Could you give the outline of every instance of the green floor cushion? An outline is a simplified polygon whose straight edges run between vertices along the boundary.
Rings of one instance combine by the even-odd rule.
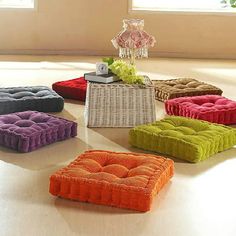
[[[236,143],[236,129],[222,125],[210,123],[205,121],[197,120],[184,117],[174,116],[169,117],[151,124],[143,125],[138,126],[130,130],[130,144],[141,149],[153,151],[173,156],[180,159],[186,160],[190,162],[198,162],[204,160],[217,153],[233,147]]]

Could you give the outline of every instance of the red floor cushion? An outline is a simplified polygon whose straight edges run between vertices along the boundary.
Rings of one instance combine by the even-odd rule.
[[[153,198],[163,187],[173,175],[174,169],[173,161],[164,157],[148,154],[126,153],[122,153],[106,151],[92,150],[84,153],[66,167],[58,171],[50,177],[50,186],[49,190],[51,194],[65,198],[87,202],[118,207],[132,209],[140,211],[149,211]]]
[[[71,80],[55,82],[52,86],[53,90],[57,92],[60,95],[65,98],[73,99],[83,101],[85,101],[86,95],[87,81],[83,78],[85,77],[79,77],[81,78],[71,79]]]
[[[202,95],[204,96],[184,97],[167,100],[165,103],[165,107],[167,114],[172,115],[182,116],[208,121],[213,123],[226,124],[236,124],[236,102],[221,96],[217,95]]]

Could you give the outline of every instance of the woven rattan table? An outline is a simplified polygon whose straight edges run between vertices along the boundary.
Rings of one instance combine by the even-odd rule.
[[[140,85],[134,84],[132,85],[121,82],[122,81],[108,84],[89,82],[87,86],[87,90],[85,110],[85,119],[87,127],[132,127],[137,125],[144,124],[152,122],[156,120],[155,101],[155,90],[153,85],[151,81],[148,77],[145,77],[145,85]]]

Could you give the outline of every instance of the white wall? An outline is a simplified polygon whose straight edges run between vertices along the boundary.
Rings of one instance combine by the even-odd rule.
[[[216,15],[200,15],[196,14],[192,15],[168,14],[128,14],[128,0],[38,0],[38,7],[35,11],[23,10],[0,10],[0,53],[19,53],[26,52],[41,53],[48,52],[71,53],[108,54],[117,53],[110,42],[111,38],[122,28],[122,18],[141,18],[145,20],[145,29],[150,33],[157,37],[158,43],[151,51],[156,55],[200,57],[217,57],[236,58],[236,16]]]

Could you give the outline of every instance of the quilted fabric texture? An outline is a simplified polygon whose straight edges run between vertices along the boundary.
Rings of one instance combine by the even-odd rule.
[[[86,95],[87,81],[83,78],[85,77],[79,77],[81,78],[71,79],[73,80],[61,81],[57,82],[52,85],[53,90],[54,90],[63,97],[66,98],[78,100],[83,101],[85,101]]]
[[[14,113],[0,116],[0,144],[6,147],[11,148],[20,152],[29,152],[46,145],[69,138],[77,135],[77,124],[74,122],[43,113],[34,111],[26,111],[24,112]]]
[[[162,80],[158,80],[152,81],[155,86],[155,89],[156,99],[161,101],[165,101],[169,99],[178,98],[176,97],[194,96],[210,94],[220,95],[222,94],[222,90],[214,86],[194,79],[188,78],[178,78],[180,79]]]
[[[5,114],[9,113],[29,110],[33,110],[47,112],[58,112],[62,110],[64,106],[64,99],[55,92],[49,88],[44,86],[34,86],[30,87],[18,87],[0,88],[0,114]]]
[[[236,102],[228,99],[224,97],[217,95],[202,95],[204,96],[184,97],[168,100],[165,103],[165,107],[167,114],[180,116],[191,117],[191,118],[204,120],[215,123],[224,124],[236,124]]]
[[[68,166],[58,171],[50,177],[50,185],[49,190],[51,194],[70,199],[105,205],[131,209],[142,211],[149,211],[153,198],[169,180],[173,176],[174,170],[173,161],[162,157],[148,154],[126,153],[119,153],[107,151],[92,150],[86,152],[80,156]]]
[[[222,125],[207,122],[189,118],[175,116],[171,116],[160,121],[156,121],[155,123],[135,127],[130,132],[130,143],[134,146],[147,150],[154,151],[164,154],[170,155],[180,159],[186,160],[190,162],[197,162],[202,161],[215,154],[230,148],[236,145],[236,129]]]

